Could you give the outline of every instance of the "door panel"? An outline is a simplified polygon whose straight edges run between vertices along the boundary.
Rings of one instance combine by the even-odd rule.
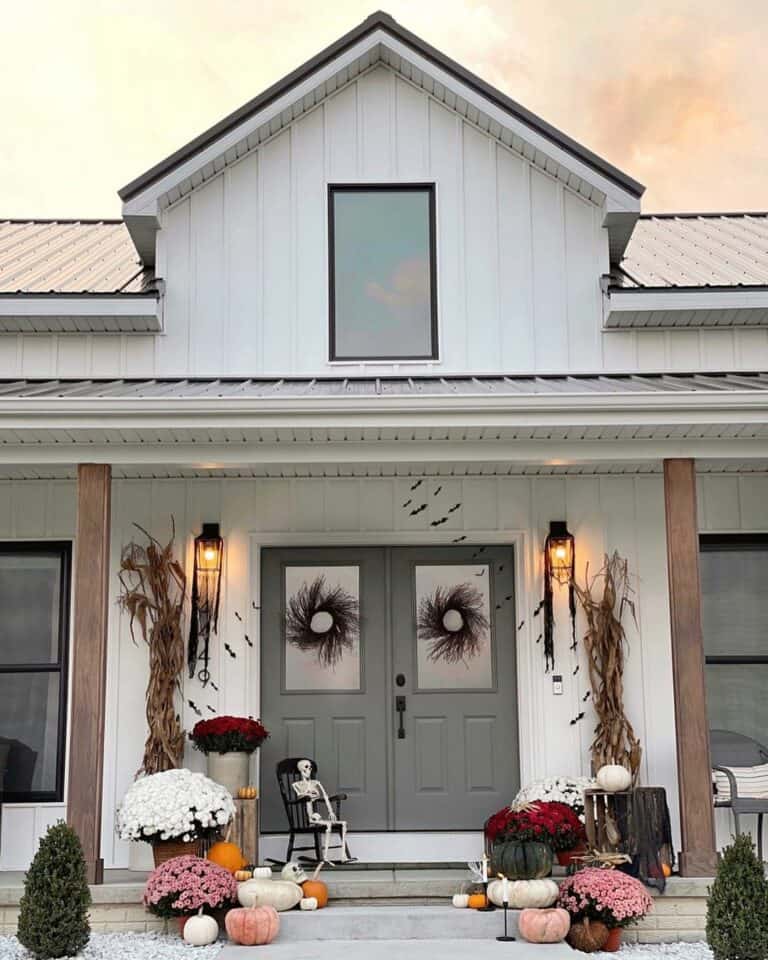
[[[330,794],[345,792],[350,797],[344,804],[345,815],[355,829],[376,830],[387,829],[386,723],[387,621],[385,581],[385,553],[380,549],[367,548],[303,549],[263,549],[262,554],[262,694],[262,719],[272,735],[261,748],[262,829],[268,832],[286,830],[286,821],[275,777],[276,763],[287,757],[309,756],[318,763],[318,776]],[[287,678],[285,614],[286,606],[286,577],[291,590],[295,589],[298,568],[327,568],[327,582],[334,580],[333,568],[359,568],[360,662],[359,690],[289,689],[286,680],[300,687],[302,663],[312,672],[304,686],[316,687],[317,661],[296,659],[294,648],[290,652],[290,674]],[[325,667],[324,674],[333,682],[333,667]],[[340,676],[343,672],[343,662],[335,667]]]
[[[511,801],[519,787],[515,657],[514,572],[511,548],[426,548],[396,548],[391,551],[393,674],[403,674],[406,683],[397,692],[406,697],[405,738],[394,738],[395,802],[395,829],[477,829],[492,811]],[[464,611],[463,622],[473,615],[481,617],[477,644],[470,640],[462,656],[449,648],[454,633],[439,630],[442,608],[438,609],[438,626],[432,635],[420,630],[425,599],[434,605],[446,599],[452,586],[466,588],[452,597]]]

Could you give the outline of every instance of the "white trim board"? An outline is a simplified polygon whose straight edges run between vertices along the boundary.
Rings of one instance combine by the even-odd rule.
[[[23,294],[18,296],[0,296],[0,332],[15,333],[21,332],[48,333],[86,333],[90,332],[119,333],[156,333],[162,330],[160,296],[119,294],[112,296],[89,295],[85,296],[69,296],[65,294],[42,296]]]

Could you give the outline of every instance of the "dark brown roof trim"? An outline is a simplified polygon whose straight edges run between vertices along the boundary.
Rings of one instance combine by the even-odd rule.
[[[646,189],[643,185],[519,104],[399,24],[387,13],[379,10],[332,44],[250,101],[120,189],[117,194],[126,202],[180,164],[206,148],[250,116],[261,110],[317,70],[377,29],[382,29],[427,59],[526,124],[634,196],[639,198]]]

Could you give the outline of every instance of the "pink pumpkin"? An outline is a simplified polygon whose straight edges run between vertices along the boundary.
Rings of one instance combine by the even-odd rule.
[[[237,944],[249,946],[270,944],[279,933],[280,921],[277,911],[272,906],[259,906],[261,907],[237,908],[229,910],[225,917],[225,926],[227,934],[230,940]]]
[[[570,929],[570,915],[564,909],[558,908],[538,909],[529,908],[522,910],[518,920],[519,934],[527,941],[533,943],[558,943],[565,939]]]

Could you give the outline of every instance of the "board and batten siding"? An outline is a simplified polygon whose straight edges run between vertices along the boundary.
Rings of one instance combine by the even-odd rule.
[[[768,366],[767,329],[602,331],[600,276],[608,271],[607,237],[600,209],[380,64],[351,82],[258,148],[163,212],[156,269],[167,285],[163,311],[164,333],[157,335],[0,335],[0,377],[296,376],[413,373],[434,374],[758,369]],[[402,182],[433,181],[437,184],[439,363],[371,364],[328,364],[327,184],[331,182]]]

